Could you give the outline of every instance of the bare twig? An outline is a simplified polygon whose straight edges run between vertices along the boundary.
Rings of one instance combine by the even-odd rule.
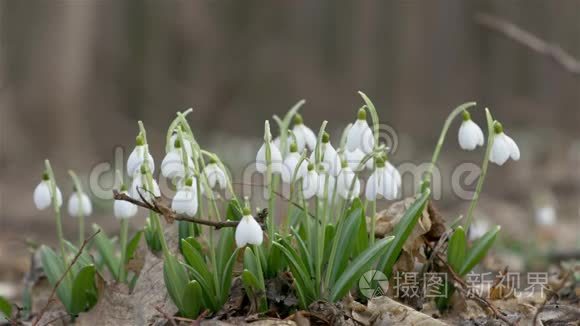
[[[32,324],[34,326],[38,325],[38,323],[41,319],[44,314],[55,300],[56,291],[59,287],[64,279],[68,274],[73,266],[77,261],[87,245],[97,234],[102,231],[99,229],[86,239],[85,239],[72,260],[68,265],[62,276],[58,280],[53,288],[45,305],[41,310],[36,318]]]
[[[158,214],[162,215],[168,223],[172,223],[174,221],[184,221],[213,227],[216,229],[220,229],[226,227],[236,227],[240,221],[215,221],[192,217],[182,214],[178,214],[162,202],[160,198],[155,198],[151,203],[148,201],[139,193],[141,200],[133,198],[124,193],[121,193],[116,190],[113,190],[114,200],[121,200],[129,202],[143,208],[151,210]],[[261,224],[262,228],[265,228],[263,224]]]
[[[553,294],[552,296],[548,296],[548,294],[540,306],[536,310],[534,316],[532,325],[536,325],[537,321],[538,318],[540,314],[544,309],[549,300],[554,296],[557,296],[557,292],[561,290],[564,286],[568,279],[572,274],[569,270],[567,270],[562,279],[562,281],[556,288],[551,291]]]
[[[163,307],[158,305],[154,307],[155,309],[156,310],[163,315],[164,318],[172,324],[172,326],[177,326],[177,324],[174,319],[175,318],[171,316],[162,309],[162,308]]]
[[[441,253],[437,252],[434,256],[441,262],[453,280],[453,286],[460,291],[465,298],[470,299],[475,301],[482,306],[489,308],[495,317],[500,319],[509,325],[515,325],[515,323],[509,320],[506,316],[500,309],[496,307],[488,300],[482,296],[477,293],[469,291],[469,286],[453,269],[447,262]],[[431,247],[429,243],[426,244]]]
[[[550,58],[568,72],[576,75],[580,75],[580,61],[562,49],[559,45],[546,42],[533,34],[508,21],[498,17],[482,13],[475,16],[475,21],[479,24],[502,34],[508,38],[522,45],[539,54]]]

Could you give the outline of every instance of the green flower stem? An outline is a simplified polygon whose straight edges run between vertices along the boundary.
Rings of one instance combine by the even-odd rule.
[[[299,109],[304,105],[306,101],[302,99],[295,104],[286,114],[283,120],[279,121],[278,122],[280,129],[280,146],[281,146],[280,150],[282,154],[283,158],[287,153],[288,148],[287,143],[287,138],[289,126],[292,119]],[[277,116],[274,120],[280,120]]]
[[[294,196],[295,190],[300,196],[300,192],[301,186],[302,188],[302,183],[297,180],[298,172],[300,167],[306,159],[306,151],[304,151],[299,160],[293,172],[290,183],[290,196],[289,201],[290,203],[294,202]],[[288,205],[287,215],[282,228],[283,232],[290,232],[289,223],[290,225],[290,217],[292,205]],[[296,183],[300,188],[300,189],[296,190]]]
[[[444,143],[446,135],[454,119],[464,111],[469,108],[476,105],[476,102],[468,102],[459,106],[452,111],[447,118],[445,122],[439,138],[433,154],[429,168],[426,177],[425,181],[431,182],[431,180],[434,168],[438,160],[440,152]]]
[[[371,245],[375,243],[375,238],[376,218],[376,200],[373,200],[370,202],[371,206],[371,222],[370,237],[370,241]]]
[[[363,99],[369,112],[370,112],[373,123],[374,146],[375,148],[380,145],[379,144],[379,140],[380,124],[377,111],[373,103],[372,102],[364,92],[358,91],[359,94]]]
[[[54,174],[50,164],[49,160],[45,160],[45,169],[49,176],[51,199],[55,214],[56,220],[57,232],[57,236],[59,240],[60,247],[62,258],[66,265],[68,260],[65,249],[65,241],[63,233],[61,215],[60,207],[57,202],[56,191],[57,188]]]
[[[207,157],[211,159],[214,159],[218,165],[224,172],[225,175],[227,180],[226,181],[228,190],[233,199],[238,200],[237,196],[233,188],[233,179],[231,175],[228,170],[223,163],[215,153],[210,152],[206,150],[201,149],[201,153]]]
[[[79,246],[83,245],[85,234],[85,227],[83,209],[82,194],[84,193],[81,182],[75,172],[71,170],[67,171],[73,181],[76,191],[78,195],[79,206],[79,210],[80,210],[78,219],[79,221]]]
[[[268,237],[270,242],[274,241],[274,217],[275,213],[274,208],[275,199],[274,201],[275,184],[273,176],[272,167],[271,149],[270,146],[272,139],[270,130],[269,121],[266,120],[265,124],[264,133],[266,169],[266,183],[268,187],[268,193],[269,191],[268,200],[268,214],[266,222],[268,230]]]
[[[186,117],[187,115],[193,111],[193,110],[194,109],[190,108],[189,109],[183,112],[184,113],[178,112],[178,113],[176,118],[171,122],[167,132],[166,139],[166,152],[170,152],[169,151],[172,145],[171,142],[171,138],[174,132],[178,126],[182,121],[181,117]]]
[[[481,174],[478,181],[475,192],[468,210],[466,222],[465,227],[466,232],[469,232],[469,228],[471,224],[473,218],[473,214],[478,202],[479,198],[487,172],[489,164],[489,159],[491,151],[493,144],[495,132],[494,131],[494,121],[492,115],[487,107],[485,110],[488,130],[488,134],[487,145],[485,155],[482,164],[482,169]]]
[[[125,262],[127,257],[126,256],[127,247],[128,229],[128,219],[122,218],[120,224],[121,224],[120,235],[121,258],[119,266],[119,283],[126,283],[126,266]]]
[[[140,133],[143,137],[145,148],[143,165],[146,167],[146,172],[145,176],[141,175],[142,179],[144,177],[146,182],[142,183],[148,186],[146,190],[153,192],[154,189],[153,184],[153,180],[152,171],[149,170],[148,159],[149,153],[147,137],[145,128],[142,121],[138,121]],[[149,216],[153,222],[157,230],[158,234],[161,244],[164,256],[168,258],[170,254],[165,237],[164,232],[160,219],[158,215],[150,211]]]

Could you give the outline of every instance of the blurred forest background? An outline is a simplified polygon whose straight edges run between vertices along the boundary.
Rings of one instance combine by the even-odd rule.
[[[246,159],[238,164],[250,163],[261,141],[264,120],[283,113],[302,97],[308,101],[302,111],[307,123],[315,130],[325,118],[333,130],[340,130],[353,119],[362,102],[355,91],[364,90],[378,106],[382,120],[398,131],[400,144],[393,162],[422,162],[429,158],[446,114],[458,104],[475,99],[481,107],[489,106],[522,148],[522,161],[491,170],[481,206],[505,207],[498,219],[530,219],[537,201],[553,200],[566,221],[579,228],[580,168],[580,75],[567,70],[548,56],[534,51],[477,22],[478,14],[489,14],[507,20],[580,59],[580,0],[452,0],[430,1],[408,0],[387,1],[327,0],[314,1],[74,0],[0,0],[0,119],[1,123],[0,180],[0,237],[5,239],[0,255],[23,253],[23,235],[43,242],[53,239],[54,220],[48,211],[37,212],[32,205],[32,191],[40,179],[45,158],[51,159],[64,193],[68,194],[72,185],[65,173],[71,167],[85,176],[96,163],[112,160],[114,145],[122,145],[131,151],[139,118],[147,125],[152,148],[158,162],[162,160],[163,136],[176,111],[194,107],[190,120],[200,141],[230,161],[236,157]],[[454,127],[443,155],[442,168],[464,161],[480,162],[482,152],[459,153]],[[98,224],[111,219],[110,206],[99,210]],[[459,214],[452,196],[440,204]],[[483,125],[483,110],[472,114]],[[69,223],[69,232],[74,232],[74,223]],[[14,258],[27,261],[26,254]]]

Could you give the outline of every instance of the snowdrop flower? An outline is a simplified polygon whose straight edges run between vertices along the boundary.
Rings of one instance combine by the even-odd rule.
[[[140,199],[139,192],[140,192],[146,200],[151,200],[151,192],[156,198],[161,196],[159,187],[155,179],[152,179],[152,183],[153,189],[149,189],[149,186],[147,182],[144,183],[144,179],[148,177],[146,175],[147,173],[146,166],[142,164],[141,169],[141,173],[135,176],[132,182],[131,188],[129,191],[130,196],[136,199]]]
[[[183,158],[180,141],[176,140],[174,143],[174,150],[170,151],[164,158],[161,164],[161,172],[163,176],[170,179],[177,178],[186,178],[185,168],[185,164]],[[194,163],[190,156],[188,154],[187,159],[187,163],[188,169],[190,174],[193,173]]]
[[[42,180],[36,187],[33,194],[33,198],[35,205],[39,210],[43,210],[51,206],[52,202],[51,193],[52,193],[51,188],[51,184],[50,179],[48,173],[43,173]],[[62,204],[62,194],[59,188],[56,186],[56,201],[59,208]]]
[[[397,198],[399,194],[400,183],[398,182],[394,167],[393,169],[386,167],[383,158],[377,158],[375,162],[376,168],[372,175],[369,178],[367,182],[365,194],[368,200],[373,201],[382,198],[389,200],[393,200]]]
[[[341,162],[338,154],[330,142],[330,137],[328,133],[324,133],[322,139],[322,143],[320,148],[321,158],[321,162],[325,169],[327,171],[333,176],[337,176],[340,171],[341,166]],[[316,162],[316,151],[311,153],[310,159],[312,162]]]
[[[460,146],[463,150],[467,150],[469,151],[474,150],[478,146],[482,146],[484,143],[484,135],[482,130],[476,123],[472,121],[469,112],[463,110],[463,121],[459,129],[458,134],[458,138]]]
[[[145,154],[147,151],[147,161],[149,166],[149,170],[153,173],[155,169],[155,166],[153,158],[148,151],[148,145],[144,143],[144,138],[140,134],[136,139],[136,146],[130,154],[127,161],[127,172],[129,176],[134,176],[139,170],[145,159]]]
[[[494,125],[494,131],[495,135],[494,137],[490,155],[489,160],[494,163],[501,166],[510,158],[516,161],[520,159],[520,151],[517,145],[512,138],[508,136],[503,132],[503,128],[501,124],[496,121]]]
[[[137,206],[127,201],[115,200],[114,205],[114,216],[119,219],[123,219],[130,218],[136,215],[138,210]],[[124,194],[128,194],[126,186],[122,184],[120,191]]]
[[[374,147],[374,140],[373,133],[367,122],[366,117],[366,110],[362,108],[358,111],[357,120],[348,131],[347,136],[346,149],[351,152],[359,149],[366,154],[370,153]]]
[[[183,139],[182,137],[183,143],[181,147],[185,148],[188,157],[193,157],[192,152],[191,142],[187,139],[186,140],[185,135],[184,135]],[[177,140],[179,140],[178,134],[177,133],[173,133],[170,139],[170,152],[176,149],[175,145]]]
[[[297,113],[294,117],[294,126],[292,131],[296,140],[297,146],[299,152],[303,152],[304,149],[307,148],[311,151],[315,150],[317,139],[315,133],[308,127],[303,123],[303,119],[301,115]]]
[[[353,151],[349,151],[347,148],[345,151],[345,157],[351,170],[356,171],[362,171],[365,167],[366,164],[367,168],[370,164],[369,170],[372,166],[372,160],[367,161],[367,163],[359,168],[359,166],[365,155],[363,151],[357,148]]]
[[[296,143],[293,143],[290,148],[290,152],[284,160],[283,164],[284,169],[282,174],[282,178],[283,182],[287,183],[291,183],[294,172],[301,158],[297,151],[298,147]],[[307,164],[305,160],[303,160],[298,168],[296,176],[296,180],[302,179],[307,172]]]
[[[254,218],[248,208],[244,208],[243,214],[244,215],[236,228],[235,235],[235,240],[238,247],[243,247],[249,244],[256,245],[260,245],[263,241],[263,233],[261,228],[258,222]]]
[[[314,167],[314,164],[310,163],[307,167],[307,172],[304,176],[302,180],[302,188],[304,199],[308,200],[318,193],[319,176]]]
[[[544,206],[537,208],[535,214],[535,219],[537,224],[543,226],[550,226],[555,224],[556,222],[556,211],[554,207],[555,206],[548,205],[544,205]]]
[[[490,229],[490,225],[488,221],[486,220],[480,219],[476,219],[471,225],[468,231],[468,238],[471,242],[480,238]]]
[[[317,194],[316,194],[319,199],[324,199],[325,190],[327,190],[327,199],[330,200],[333,198],[335,188],[336,180],[334,176],[325,171],[322,166],[320,172],[319,170],[318,185]],[[328,183],[327,181],[328,178]]]
[[[204,172],[208,182],[210,188],[215,188],[217,184],[221,190],[225,189],[227,185],[227,179],[225,173],[214,158],[212,158],[209,164],[205,167]]]
[[[269,147],[270,147],[271,159],[272,173],[277,173],[282,174],[283,169],[282,156],[280,151],[276,145],[272,142],[270,142]],[[264,143],[259,150],[256,157],[256,168],[258,172],[262,173],[266,173],[267,169],[266,152],[266,143]]]
[[[337,178],[337,189],[338,193],[343,199],[350,200],[354,198],[359,196],[360,192],[360,182],[355,174],[346,161],[343,161],[342,168]],[[349,193],[352,195],[349,197]],[[351,185],[352,187],[352,193],[351,190]]]
[[[189,177],[185,182],[185,186],[178,190],[172,201],[171,207],[176,213],[180,214],[184,214],[190,217],[194,217],[197,212],[198,208],[198,201],[196,189],[193,186],[193,180]]]
[[[84,217],[92,215],[92,204],[88,196],[84,192],[80,193],[75,189],[69,198],[68,205],[68,211],[70,216],[75,217],[79,217],[83,216]]]
[[[273,144],[279,149],[282,149],[281,144],[280,135],[273,140]],[[290,141],[292,138],[290,135],[286,142],[286,152],[290,152],[290,148],[291,146]]]

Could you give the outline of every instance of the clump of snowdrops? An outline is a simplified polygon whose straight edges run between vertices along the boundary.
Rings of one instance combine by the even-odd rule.
[[[268,119],[264,124],[263,143],[256,155],[255,170],[262,175],[267,192],[267,210],[256,210],[250,198],[238,199],[231,176],[217,154],[200,147],[186,118],[192,111],[179,112],[168,128],[164,156],[160,168],[160,177],[168,178],[177,190],[169,205],[172,213],[184,217],[179,223],[180,251],[174,253],[167,244],[162,217],[157,210],[148,209],[146,226],[129,239],[127,220],[138,214],[138,207],[129,201],[117,200],[114,204],[114,215],[122,223],[119,238],[110,238],[101,231],[93,238],[99,262],[84,252],[66,274],[67,267],[79,247],[63,239],[61,221],[62,197],[48,160],[42,180],[34,192],[34,202],[39,209],[54,207],[60,249],[56,252],[45,246],[41,248],[43,267],[53,287],[65,275],[56,293],[71,314],[89,310],[96,301],[95,273],[109,273],[115,281],[134,285],[138,276],[126,269],[143,233],[149,250],[162,253],[164,260],[164,280],[169,294],[183,317],[196,318],[203,311],[218,312],[228,299],[233,278],[239,276],[246,292],[259,312],[267,311],[270,305],[265,295],[266,281],[288,270],[293,278],[293,286],[301,308],[306,308],[317,299],[335,303],[346,296],[363,273],[371,269],[381,270],[389,277],[403,246],[429,201],[431,177],[451,124],[460,114],[463,120],[458,133],[459,146],[467,151],[486,145],[481,174],[464,224],[456,223],[448,245],[448,264],[463,277],[484,257],[499,232],[499,226],[488,231],[469,246],[467,236],[490,161],[502,166],[508,159],[519,160],[519,148],[486,108],[487,144],[482,130],[471,118],[470,110],[476,103],[465,103],[454,110],[447,119],[435,148],[429,170],[420,186],[413,203],[390,235],[380,239],[375,238],[377,202],[397,200],[401,197],[402,177],[390,160],[389,148],[380,143],[380,122],[375,105],[360,91],[364,104],[355,114],[356,120],[346,127],[336,146],[332,144],[325,120],[316,132],[308,127],[299,111],[305,102],[300,100],[283,118],[273,116],[280,134],[273,137]],[[148,203],[156,203],[161,196],[155,173],[155,161],[149,150],[146,128],[140,121],[134,149],[127,159],[127,176],[132,180],[125,184],[123,175],[118,171],[118,190],[131,198]],[[75,174],[71,173],[75,186],[69,201],[69,214],[79,220],[79,246],[85,241],[84,218],[92,214],[91,203]],[[233,275],[238,256],[243,266],[241,274]],[[442,309],[447,306],[448,296],[437,302]],[[196,218],[212,223],[196,223],[186,218]],[[288,202],[287,210],[280,209],[282,200]],[[283,187],[288,190],[285,198],[279,193]]]

